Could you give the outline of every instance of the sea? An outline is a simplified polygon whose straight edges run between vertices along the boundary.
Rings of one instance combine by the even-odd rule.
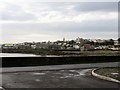
[[[29,54],[16,53],[0,53],[0,57],[59,57],[61,56],[51,55],[41,55]]]

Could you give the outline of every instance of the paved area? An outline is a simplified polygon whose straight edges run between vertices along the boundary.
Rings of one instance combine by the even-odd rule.
[[[40,71],[24,72],[20,72],[8,73],[4,73],[2,78],[3,82],[3,86],[6,88],[102,88],[100,87],[105,88],[118,88],[118,84],[116,83],[106,81],[95,78],[91,76],[91,72],[90,74],[91,69],[80,69],[76,70],[64,70],[48,71]]]
[[[2,70],[0,70],[1,71],[4,73],[5,72],[9,72],[24,71],[29,71],[44,70],[53,70],[68,69],[72,69],[87,68],[93,68],[108,67],[118,67],[120,64],[120,62],[111,62],[107,63],[97,63],[83,64],[73,64],[69,65],[71,64],[67,65],[58,65],[44,66],[36,66],[22,67],[16,67],[6,68],[2,68]]]
[[[116,67],[118,66],[118,62],[114,62],[116,63],[104,63],[86,64],[64,65],[46,66],[28,67],[7,68],[3,68],[2,79],[2,86],[6,88],[119,88],[119,85],[116,83],[111,82],[103,80],[96,78],[91,75],[91,70],[98,67]]]

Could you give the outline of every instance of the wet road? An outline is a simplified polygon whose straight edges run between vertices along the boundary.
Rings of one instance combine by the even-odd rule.
[[[48,66],[30,67],[25,67],[19,68],[21,67],[15,68],[5,68],[3,69],[2,78],[2,86],[6,88],[119,88],[119,85],[116,83],[103,80],[96,78],[91,75],[91,70],[98,67],[117,67],[118,65],[118,63],[116,62],[114,63],[104,63],[88,64],[70,65],[64,65]],[[88,65],[88,69],[87,67]]]
[[[8,73],[4,73],[2,78],[3,82],[3,86],[6,88],[118,88],[118,84],[116,83],[111,82],[98,79],[92,76],[91,75],[91,69],[79,69],[77,70],[64,70],[48,71],[43,71],[21,72]]]

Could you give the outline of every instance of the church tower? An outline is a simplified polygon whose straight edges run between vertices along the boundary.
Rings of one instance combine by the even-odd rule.
[[[65,36],[63,39],[63,42],[65,42]]]

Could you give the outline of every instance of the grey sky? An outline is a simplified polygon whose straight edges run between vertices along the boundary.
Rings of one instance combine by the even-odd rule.
[[[68,39],[75,39],[76,37],[89,38],[93,39],[97,38],[104,39],[111,39],[109,38],[117,39],[118,37],[118,3],[116,2],[70,2],[43,2],[39,2],[39,0],[35,0],[35,2],[30,1],[26,2],[24,1],[20,2],[16,0],[5,0],[0,3],[0,12],[1,16],[0,21],[2,32],[2,43],[14,43],[28,41],[46,41],[51,40],[49,41],[61,40],[64,36]]]

